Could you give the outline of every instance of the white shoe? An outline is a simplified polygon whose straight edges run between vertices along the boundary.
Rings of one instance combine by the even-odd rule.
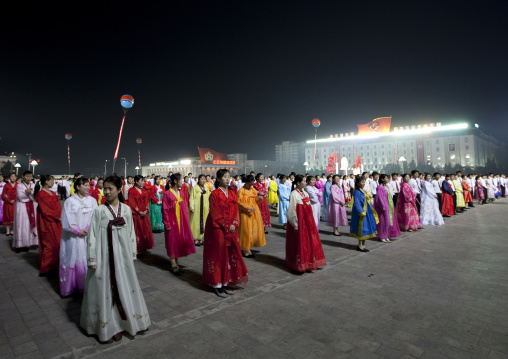
[[[392,242],[390,239],[386,239],[385,242],[393,243]]]

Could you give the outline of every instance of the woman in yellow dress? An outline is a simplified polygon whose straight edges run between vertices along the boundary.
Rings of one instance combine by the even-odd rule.
[[[258,195],[258,191],[253,186],[254,182],[254,178],[252,175],[248,175],[243,187],[238,191],[237,198],[239,213],[239,239],[243,257],[250,258],[254,258],[254,255],[251,251],[251,247],[261,247],[266,245],[264,229],[262,217],[257,203],[262,201],[262,197]]]
[[[268,202],[273,208],[277,208],[278,200],[278,193],[277,195],[278,186],[274,176],[272,174],[271,179],[270,183],[269,181],[268,199],[267,197]]]
[[[189,209],[191,213],[190,223],[194,241],[196,246],[201,246],[203,242],[206,221],[209,211],[209,200],[210,192],[207,186],[205,186],[206,180],[205,175],[201,174],[198,178],[198,182],[192,189],[189,202]]]

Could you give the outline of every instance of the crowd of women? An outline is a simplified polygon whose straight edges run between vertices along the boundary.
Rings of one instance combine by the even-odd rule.
[[[463,175],[459,172],[444,176],[413,171],[409,175],[365,173],[360,176],[324,175],[320,176],[281,174],[267,178],[261,173],[231,177],[228,170],[220,169],[215,178],[203,175],[196,177],[170,173],[169,178],[135,176],[124,179],[115,175],[105,178],[86,179],[77,173],[70,182],[65,177],[57,180],[48,175],[35,180],[29,170],[19,179],[12,173],[6,183],[0,176],[2,208],[1,217],[7,236],[12,236],[12,246],[17,253],[39,247],[39,276],[58,272],[62,297],[84,291],[81,325],[90,335],[97,335],[100,341],[107,342],[120,339],[123,330],[133,335],[148,329],[150,320],[134,267],[134,261],[148,253],[154,246],[154,233],[163,232],[166,251],[171,264],[171,273],[181,276],[184,272],[178,260],[196,252],[196,247],[203,246],[202,280],[220,297],[234,294],[229,286],[247,282],[248,272],[243,258],[255,258],[252,248],[265,246],[267,229],[272,226],[270,208],[278,213],[278,222],[286,232],[286,266],[296,272],[312,271],[327,265],[319,236],[321,221],[333,228],[333,236],[341,236],[339,228],[349,226],[350,235],[358,240],[357,251],[368,252],[365,241],[374,237],[387,244],[401,235],[401,231],[416,231],[427,225],[443,225],[443,217],[456,215],[474,207],[474,199],[481,205],[505,196],[506,179],[504,175]],[[351,212],[351,220],[347,215],[347,207]],[[60,197],[65,199],[62,210]]]

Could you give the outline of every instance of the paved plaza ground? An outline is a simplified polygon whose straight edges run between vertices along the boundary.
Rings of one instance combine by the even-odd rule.
[[[259,248],[254,259],[245,259],[249,272],[249,283],[226,299],[219,298],[200,282],[203,247],[197,248],[197,254],[180,260],[187,272],[179,278],[171,274],[162,234],[155,235],[156,247],[135,265],[152,321],[151,330],[135,338],[124,336],[120,342],[104,345],[83,334],[79,327],[81,296],[60,298],[57,278],[38,278],[37,251],[17,254],[10,250],[11,237],[0,234],[0,358],[254,358],[508,358],[508,225],[508,198],[447,219],[443,227],[428,227],[416,233],[406,233],[392,244],[366,241],[371,253],[356,252],[356,240],[347,236],[334,237],[330,228],[321,223],[321,238],[328,266],[313,273],[295,274],[285,268],[285,234],[274,216],[265,247]]]

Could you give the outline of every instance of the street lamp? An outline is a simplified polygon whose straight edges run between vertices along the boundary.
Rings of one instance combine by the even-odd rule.
[[[18,174],[19,168],[22,166],[18,163],[16,163],[14,167],[16,168],[16,176],[18,176]]]
[[[105,160],[105,164],[104,177],[108,176],[107,175],[107,164],[109,161],[110,160]]]
[[[32,170],[34,176],[35,174],[35,166],[39,165],[38,164],[36,160],[32,160],[34,161],[30,162],[30,165],[32,165]]]
[[[125,164],[124,171],[124,178],[127,178],[126,172],[127,168],[127,165],[126,158],[120,158],[123,159]]]
[[[138,175],[138,170],[140,169],[139,166],[137,166],[135,167],[136,171],[136,175]]]

